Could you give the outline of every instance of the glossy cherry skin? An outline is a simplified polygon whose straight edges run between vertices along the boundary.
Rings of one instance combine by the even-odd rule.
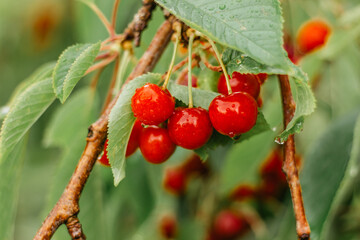
[[[305,54],[310,52],[318,48],[323,46],[326,42],[331,32],[331,29],[329,25],[325,22],[321,20],[310,20],[302,25],[299,30],[297,34],[297,43],[299,48],[301,52]]]
[[[98,160],[103,166],[105,166],[109,167],[110,165],[109,160],[107,154],[108,139],[107,138],[104,144],[104,149],[102,157]]]
[[[136,120],[133,127],[128,143],[125,156],[128,157],[134,153],[137,149],[139,145],[139,139],[141,132],[143,128],[141,122],[137,120]]]
[[[242,92],[235,92],[228,96],[220,95],[214,98],[209,107],[209,113],[210,119],[214,128],[219,132],[224,135],[228,136],[233,137],[237,136],[250,130],[256,123],[258,110],[256,101],[249,94]]]
[[[243,232],[246,228],[247,224],[243,218],[237,214],[230,210],[222,210],[216,217],[214,223],[214,231],[216,235],[217,236],[221,239],[231,239],[237,236]]]
[[[155,164],[159,164],[164,162],[172,155],[175,150],[176,146],[171,140],[167,130],[156,126],[150,126],[142,130],[140,137],[139,146],[142,153],[145,159],[149,162]]]
[[[174,110],[175,106],[175,100],[167,90],[163,90],[158,86],[154,84],[149,83],[138,89],[137,88],[131,100],[131,104],[134,115],[139,121],[147,125],[157,125],[163,122],[169,118],[172,114]]]
[[[183,166],[178,166],[174,167],[168,168],[165,171],[163,182],[164,188],[171,193],[178,195],[182,194],[185,191],[187,182],[187,176],[186,171],[181,167]]]
[[[199,108],[177,108],[174,113],[169,119],[168,124],[168,129],[170,137],[175,144],[184,148],[189,149],[195,149],[199,148],[205,144],[210,138],[212,134],[213,130],[211,122],[208,113],[205,109]]]
[[[159,229],[162,236],[163,237],[166,239],[174,239],[177,235],[178,230],[178,226],[177,219],[171,214],[167,214],[163,216],[162,216],[159,223]]]
[[[233,92],[245,92],[249,94],[255,99],[259,96],[260,90],[260,82],[257,76],[252,74],[243,74],[236,72],[234,72],[231,78],[229,77],[231,87]],[[218,84],[218,92],[224,95],[228,95],[228,91],[224,74],[222,74],[219,79]]]

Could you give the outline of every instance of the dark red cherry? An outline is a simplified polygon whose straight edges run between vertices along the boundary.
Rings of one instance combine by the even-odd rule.
[[[212,134],[213,129],[208,113],[205,109],[201,108],[177,108],[174,113],[169,119],[168,124],[168,128],[169,134],[173,142],[178,145],[184,148],[189,149],[196,149],[201,147],[208,141]]]
[[[102,157],[98,160],[101,164],[108,167],[110,166],[109,161],[107,154],[108,139],[107,138],[104,144],[104,149]]]
[[[147,125],[157,125],[165,121],[170,117],[174,110],[175,104],[175,100],[171,95],[168,90],[163,90],[158,86],[154,84],[148,83],[142,87],[137,89],[131,100],[131,104],[134,115],[139,121]]]
[[[165,171],[163,182],[164,188],[168,191],[176,195],[180,195],[181,194],[185,191],[186,187],[187,179],[186,171],[180,166],[176,166],[176,167],[167,168]]]
[[[250,185],[243,184],[238,186],[232,192],[230,197],[235,200],[241,201],[243,200],[250,199],[256,197],[257,192],[255,187]]]
[[[162,216],[159,223],[159,229],[162,236],[163,237],[166,239],[173,239],[176,237],[178,230],[177,224],[177,220],[174,215],[170,214],[165,214],[167,215]]]
[[[257,117],[258,110],[257,109],[257,104],[253,97],[246,93],[242,92],[236,92],[227,96],[223,95],[220,95],[214,98],[210,105],[209,110],[209,115],[213,126],[216,130],[222,134],[232,137],[239,135],[248,131],[255,125]]]
[[[156,126],[150,126],[142,130],[140,137],[139,146],[142,153],[145,159],[150,163],[159,164],[164,162],[172,155],[175,150],[176,146],[171,140],[167,130]]]
[[[137,149],[139,145],[139,139],[141,132],[143,128],[140,121],[136,120],[133,127],[128,143],[125,156],[128,157],[134,153]]]
[[[221,239],[232,239],[236,237],[242,233],[247,227],[247,223],[246,223],[245,219],[236,213],[230,210],[222,210],[216,217],[214,223],[214,231],[217,237]]]
[[[180,85],[188,86],[188,75],[186,74],[180,81]],[[197,82],[198,80],[196,76],[192,75],[192,87],[196,88],[197,86]]]
[[[245,92],[249,94],[256,100],[260,92],[260,82],[257,76],[252,74],[242,74],[237,72],[233,72],[231,79],[229,75],[230,80],[230,84],[233,92]],[[224,74],[222,74],[219,79],[218,86],[218,92],[224,95],[228,95],[228,91]]]

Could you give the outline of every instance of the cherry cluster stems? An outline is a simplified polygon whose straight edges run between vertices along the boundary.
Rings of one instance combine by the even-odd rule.
[[[305,210],[303,202],[302,193],[298,172],[295,159],[295,144],[294,135],[290,135],[287,140],[284,144],[284,155],[283,170],[286,175],[287,180],[290,190],[292,199],[296,222],[296,227],[298,238],[301,240],[310,240],[310,227],[306,219]],[[294,115],[296,106],[293,98],[290,86],[289,77],[286,75],[278,75],[281,90],[283,110],[284,120],[284,127],[286,128],[289,123]]]
[[[70,235],[74,239],[86,239],[77,216],[79,212],[79,198],[88,178],[99,155],[103,150],[104,143],[107,135],[107,127],[109,114],[116,101],[118,95],[108,106],[104,112],[97,121],[90,126],[87,138],[87,144],[76,168],[67,186],[56,204],[42,224],[42,225],[36,234],[33,240],[39,240],[50,239],[56,231],[62,224],[66,224]],[[150,45],[127,80],[127,82],[134,78],[152,70],[159,59],[168,43],[173,32],[172,29],[172,23],[175,19],[171,17],[164,22],[158,30]]]

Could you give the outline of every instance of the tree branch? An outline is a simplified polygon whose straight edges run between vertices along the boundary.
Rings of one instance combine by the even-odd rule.
[[[283,171],[285,172],[288,184],[290,189],[296,221],[296,228],[299,240],[310,240],[310,228],[306,218],[305,211],[303,203],[302,192],[298,174],[298,170],[296,166],[295,155],[295,144],[294,135],[290,135],[284,145],[284,156]],[[286,75],[279,75],[279,80],[281,91],[283,108],[284,120],[284,126],[285,128],[294,116],[296,106],[292,96],[289,80],[289,77]]]
[[[107,127],[109,114],[116,101],[117,97],[109,104],[106,110],[95,123],[90,126],[87,138],[87,143],[85,149],[73,174],[67,186],[59,200],[49,214],[36,234],[33,240],[50,239],[61,224],[66,224],[73,239],[85,239],[85,235],[81,232],[81,226],[77,217],[79,210],[79,198],[91,171],[100,153],[102,152],[107,133]],[[170,18],[164,22],[157,32],[148,48],[129,77],[127,82],[132,79],[152,70],[162,54],[170,39],[172,32],[172,24],[173,18]],[[80,236],[80,238],[73,238],[76,236]]]

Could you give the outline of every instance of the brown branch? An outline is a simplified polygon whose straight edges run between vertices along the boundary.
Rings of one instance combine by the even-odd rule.
[[[118,53],[114,53],[114,54],[103,60],[93,65],[89,68],[88,69],[85,73],[84,75],[86,75],[98,69],[100,69],[106,66],[112,62],[118,55]]]
[[[107,133],[107,127],[109,114],[116,101],[117,97],[109,104],[106,110],[95,123],[90,126],[85,149],[73,174],[67,186],[59,200],[49,214],[36,234],[33,240],[50,239],[61,224],[67,224],[70,234],[75,234],[77,237],[80,230],[83,237],[85,237],[79,227],[80,225],[77,216],[79,212],[79,198],[91,171],[100,153],[102,152]],[[149,47],[140,60],[129,77],[128,81],[147,72],[151,71],[159,59],[170,39],[172,32],[172,17],[162,24]]]
[[[115,0],[114,2],[112,14],[111,25],[114,30],[116,29],[116,19],[118,11],[118,7],[120,3],[120,0]]]
[[[83,240],[87,239],[86,238],[85,234],[83,232],[81,224],[80,224],[79,220],[76,216],[72,216],[66,221],[66,225],[70,236],[71,236],[72,239]]]
[[[287,181],[290,189],[296,221],[296,228],[299,240],[310,240],[310,228],[306,218],[305,211],[303,203],[302,192],[298,172],[296,165],[295,156],[295,144],[294,135],[290,135],[284,145],[284,157],[283,170],[286,175]],[[289,77],[286,75],[279,75],[279,79],[281,90],[283,108],[284,120],[284,126],[285,128],[294,116],[296,106],[292,96],[289,80]]]

